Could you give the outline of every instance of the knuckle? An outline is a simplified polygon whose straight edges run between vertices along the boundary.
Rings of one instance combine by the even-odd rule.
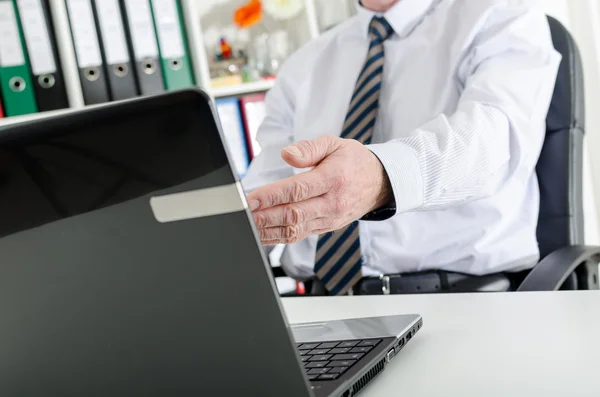
[[[259,232],[260,240],[263,241],[269,241],[270,239],[268,231],[264,230],[266,229],[261,229],[257,232]]]
[[[300,225],[289,226],[285,228],[283,239],[285,240],[285,243],[290,244],[298,242],[308,236],[305,235],[306,231],[306,224],[298,224]]]
[[[285,211],[284,218],[284,223],[287,225],[297,225],[303,222],[304,215],[302,210],[299,208],[291,206],[288,206]]]
[[[280,203],[282,195],[280,190],[274,190],[270,192],[269,192],[267,196],[267,205],[270,206],[276,205],[279,201]]]
[[[297,202],[306,200],[308,197],[309,191],[309,187],[306,183],[301,181],[297,181],[292,187],[291,193],[291,197],[292,201]]]
[[[303,235],[304,231],[304,228],[302,224],[301,225],[291,226],[287,228],[286,229],[285,237],[284,239],[286,244],[293,244],[298,242],[304,238],[307,237]]]
[[[266,229],[262,229],[265,231],[264,236],[264,240],[269,241],[281,240],[282,236],[282,232],[281,232],[280,228],[268,228]]]
[[[334,203],[334,212],[339,215],[344,214],[349,210],[348,202],[346,199],[339,197]]]
[[[265,215],[255,215],[254,218],[255,223],[257,228],[261,229],[265,227],[266,227],[267,221],[267,219]]]
[[[283,236],[286,241],[291,241],[297,238],[298,232],[298,227],[296,226],[286,226],[284,230],[284,236]]]
[[[334,191],[335,190],[340,190],[344,188],[349,185],[350,181],[348,177],[346,175],[340,173],[340,174],[336,175],[331,178],[331,185]]]

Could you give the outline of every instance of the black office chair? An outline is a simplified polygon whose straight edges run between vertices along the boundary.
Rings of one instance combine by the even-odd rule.
[[[583,182],[583,141],[585,129],[585,110],[583,68],[578,47],[570,34],[560,22],[548,17],[555,49],[563,56],[559,71],[556,85],[546,122],[547,126],[545,142],[536,168],[539,181],[541,197],[537,236],[542,260],[527,276],[517,290],[522,291],[548,291],[561,289],[576,290],[599,289],[598,264],[600,260],[600,247],[592,247],[584,246],[584,224],[582,188]]]

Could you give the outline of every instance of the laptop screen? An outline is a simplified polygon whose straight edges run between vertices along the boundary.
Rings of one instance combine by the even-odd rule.
[[[88,110],[36,122],[0,128],[0,332],[2,362],[8,363],[0,372],[0,396],[161,396],[238,395],[232,391],[247,385],[259,395],[308,395],[302,371],[276,296],[275,287],[232,172],[206,97],[195,91],[182,91]],[[286,379],[276,385],[263,379]]]
[[[120,203],[192,181],[199,183],[195,188],[200,188],[231,184],[234,180],[218,135],[210,108],[204,102],[191,100],[188,92],[166,98],[151,98],[135,104],[125,104],[119,109],[99,109],[81,117],[37,122],[0,131],[0,238],[27,229]],[[170,101],[166,111],[165,101]]]

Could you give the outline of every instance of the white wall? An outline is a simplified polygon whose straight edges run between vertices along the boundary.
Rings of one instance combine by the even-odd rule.
[[[557,19],[562,22],[566,26],[570,26],[570,15],[568,1],[566,0],[538,0],[543,7],[546,13]],[[581,0],[574,0],[579,1]]]

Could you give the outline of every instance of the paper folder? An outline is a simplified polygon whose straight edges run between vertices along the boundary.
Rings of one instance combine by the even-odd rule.
[[[0,0],[0,88],[2,95],[4,105],[4,109],[7,116],[13,116],[34,113],[38,111],[32,83],[30,76],[30,69],[28,60],[24,45],[23,37],[15,5],[12,0]]]
[[[66,0],[68,14],[78,67],[85,105],[104,103],[110,100],[108,90],[105,72],[100,50],[99,40],[91,0]]]
[[[100,44],[103,60],[106,67],[106,71],[110,95],[112,100],[118,100],[130,98],[137,95],[137,89],[132,65],[130,59],[120,6],[118,0],[93,0],[94,9],[99,28],[100,36]]]
[[[62,70],[58,56],[57,42],[54,33],[47,0],[17,0],[16,2],[23,31],[32,74],[35,97],[39,111],[46,111],[60,109],[69,107],[69,103]]]
[[[175,90],[190,87],[194,85],[193,73],[187,45],[187,37],[180,6],[176,0],[151,0],[154,22],[158,39],[159,49],[165,85],[167,90]]]
[[[147,95],[159,93],[165,90],[162,74],[162,69],[159,59],[159,53],[155,30],[149,0],[121,0],[122,12],[124,16],[126,29],[127,32],[129,49],[135,64],[135,73],[138,89],[141,95]]]

